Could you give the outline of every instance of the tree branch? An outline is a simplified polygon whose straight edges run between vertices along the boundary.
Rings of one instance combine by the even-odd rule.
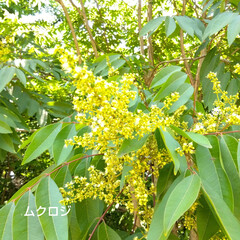
[[[140,33],[142,27],[141,20],[141,1],[143,0],[138,0],[138,29]],[[140,52],[143,56],[144,54],[144,41],[142,35],[140,38]]]
[[[154,66],[153,50],[152,39],[151,37],[148,37],[148,54],[150,62],[150,65],[153,66]],[[148,13],[147,11],[148,17],[148,23],[151,19],[152,21],[152,0],[149,0],[148,3]]]
[[[180,46],[183,59],[186,59],[186,57],[184,45],[183,31],[184,30],[180,29]],[[184,60],[184,64],[186,69],[186,71],[190,79],[191,84],[194,88],[194,81],[190,68],[190,66],[187,60]],[[184,16],[185,15],[186,5],[186,0],[183,0],[183,5],[182,14],[180,15]]]
[[[88,23],[88,20],[86,14],[84,5],[82,0],[80,0],[81,8],[82,6],[82,11],[74,4],[72,0],[69,0],[72,5],[77,11],[79,14],[83,19],[83,21],[89,35],[91,43],[94,53],[94,54],[96,58],[98,57],[98,53],[95,40],[94,40],[91,29]]]
[[[79,63],[81,66],[82,62],[81,55],[79,47],[77,40],[77,39],[72,23],[66,8],[65,5],[64,5],[62,0],[56,0],[61,6],[63,9],[66,19],[71,31],[74,41],[74,42],[76,49]]]

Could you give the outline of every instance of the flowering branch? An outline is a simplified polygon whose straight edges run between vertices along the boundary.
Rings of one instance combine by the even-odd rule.
[[[46,173],[42,176],[45,177],[49,176],[53,173],[57,171],[63,167],[72,163],[76,161],[77,161],[87,158],[95,156],[104,155],[102,154],[93,154],[91,155],[87,155],[73,160],[68,162],[63,163],[58,167],[54,169],[54,170],[49,173]],[[29,187],[18,196],[12,200],[10,201],[14,202],[28,191],[30,190],[42,180],[41,177],[39,180]]]

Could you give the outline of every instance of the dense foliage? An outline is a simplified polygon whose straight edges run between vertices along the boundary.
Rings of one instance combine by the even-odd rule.
[[[41,0],[17,1],[0,1],[0,161],[1,169],[0,192],[0,239],[64,239],[132,240],[141,239],[155,240],[160,239],[229,239],[238,240],[240,235],[240,119],[239,93],[240,83],[240,5],[239,0],[221,1],[215,0],[205,1],[140,1],[133,2],[112,0],[46,1]]]

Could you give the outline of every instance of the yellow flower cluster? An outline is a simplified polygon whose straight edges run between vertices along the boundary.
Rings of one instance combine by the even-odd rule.
[[[80,145],[86,149],[96,150],[103,155],[106,166],[103,172],[92,166],[88,169],[89,173],[89,180],[83,177],[76,176],[74,180],[66,185],[64,189],[60,189],[64,197],[63,204],[68,204],[88,198],[97,198],[102,199],[108,204],[110,204],[119,191],[120,182],[125,180],[125,186],[121,197],[115,202],[126,207],[132,213],[137,212],[142,226],[146,229],[148,229],[153,213],[152,202],[151,196],[156,194],[156,187],[159,171],[166,163],[172,161],[166,149],[158,150],[158,146],[155,137],[152,133],[160,126],[164,128],[173,124],[180,127],[179,118],[187,107],[183,106],[170,115],[165,112],[179,97],[179,93],[174,93],[167,97],[162,108],[153,105],[148,108],[148,112],[143,112],[141,109],[134,112],[128,110],[130,101],[136,98],[138,92],[131,90],[135,80],[134,74],[125,74],[118,82],[105,80],[101,77],[95,77],[92,72],[87,70],[86,66],[80,69],[76,68],[74,84],[76,87],[76,95],[73,101],[75,110],[78,112],[76,119],[80,124],[90,126],[92,132],[86,133],[82,136],[76,136],[72,139],[66,141],[66,144],[78,146]],[[148,140],[144,146],[136,152],[129,153],[121,157],[117,155],[124,139],[132,139],[138,137],[142,138],[145,134],[149,134]],[[126,175],[122,176],[124,166],[132,167]]]
[[[195,202],[188,211],[184,214],[183,219],[184,217],[184,221],[183,223],[186,229],[190,230],[194,228],[197,228],[197,225],[195,217],[196,214],[195,214],[198,203],[196,202]]]
[[[213,82],[213,88],[214,92],[217,96],[217,100],[212,104],[215,106],[211,112],[207,114],[203,115],[201,112],[197,114],[197,121],[193,126],[192,131],[202,134],[212,132],[216,132],[221,131],[227,128],[232,125],[240,125],[240,106],[236,106],[236,102],[239,98],[238,94],[229,96],[227,92],[221,90],[220,82],[217,77],[216,73],[210,72],[207,77]],[[237,71],[240,67],[236,64],[235,68]]]
[[[194,149],[193,144],[192,142],[188,142],[190,143],[183,141],[185,142],[181,141],[179,142],[182,143],[182,149],[179,147],[175,149],[180,155],[181,156],[183,156],[185,154],[194,154],[195,152],[195,147]]]
[[[238,74],[240,74],[240,64],[239,63],[234,66],[235,70],[234,72]]]
[[[4,42],[0,41],[0,63],[1,63],[5,62],[9,60],[9,56],[7,55],[12,51],[8,48],[8,44],[6,43],[2,43]]]

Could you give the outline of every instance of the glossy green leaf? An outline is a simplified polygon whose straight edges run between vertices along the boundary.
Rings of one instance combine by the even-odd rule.
[[[61,123],[57,123],[57,124],[48,125],[48,126],[42,128],[36,133],[26,151],[24,156],[22,164],[28,163],[29,162],[36,158],[42,153],[49,148],[50,148],[54,141],[61,128],[62,124]]]
[[[229,12],[225,11],[227,12],[220,13],[213,18],[209,23],[204,32],[203,36],[203,40],[204,40],[208,37],[218,32],[228,24],[231,22],[235,14],[233,12]]]
[[[64,186],[66,183],[71,181],[72,180],[72,176],[69,170],[69,166],[67,165],[64,166],[58,171],[54,177],[54,180],[58,187],[64,187]]]
[[[167,16],[165,20],[165,28],[166,36],[168,37],[174,32],[176,28],[176,24],[173,18],[172,18],[168,16]]]
[[[199,240],[208,240],[219,230],[219,226],[216,220],[207,203],[203,196],[199,200],[199,204],[197,210],[197,215],[196,213],[197,219],[197,226],[198,236]]]
[[[125,139],[122,144],[117,155],[119,156],[117,157],[122,157],[124,155],[133,151],[135,151],[141,148],[146,142],[149,135],[144,135],[143,137],[139,139],[139,137],[137,137],[133,139]]]
[[[12,220],[13,214],[15,207],[14,203],[12,202],[9,203],[0,209],[0,239],[3,240],[12,240]]]
[[[89,178],[89,173],[88,168],[90,167],[91,159],[92,158],[85,158],[81,160],[81,163],[80,161],[75,169],[74,174],[76,176],[80,176],[84,177]]]
[[[210,136],[207,136],[213,148],[209,149],[211,153],[211,160],[214,164],[216,169],[219,181],[221,188],[222,195],[224,200],[230,209],[233,211],[234,207],[234,200],[232,188],[230,181],[222,164],[220,149],[219,145],[219,141],[217,137],[212,135],[208,135]]]
[[[7,66],[3,68],[0,71],[0,93],[4,88],[12,79],[15,73],[15,68],[13,67],[7,67]]]
[[[144,25],[139,34],[140,37],[145,35],[149,33],[149,32],[153,32],[152,33],[158,28],[165,18],[166,17],[159,17],[154,19],[153,19],[149,21],[146,25]]]
[[[183,30],[189,34],[189,35],[193,37],[194,35],[194,21],[190,18],[186,16],[175,16],[174,18],[176,19],[178,23],[182,30]]]
[[[174,177],[173,171],[173,167],[174,167],[172,162],[168,164],[167,164],[161,169],[159,171],[159,176],[162,176],[158,178],[157,185],[157,193],[156,195],[158,199],[165,190],[166,190],[167,186],[171,185],[172,181],[173,182],[175,175]]]
[[[97,233],[97,240],[121,240],[120,236],[111,228],[108,226],[103,222],[103,224],[102,222],[98,228]]]
[[[57,164],[58,165],[62,163],[67,160],[67,158],[71,152],[73,148],[73,146],[72,145],[68,146],[65,146],[65,140],[70,139],[74,136],[76,135],[76,129],[74,124],[72,124],[64,127],[58,134],[53,144],[53,151],[54,159]]]
[[[211,148],[212,147],[208,139],[204,136],[200,134],[192,132],[186,132],[175,126],[171,126],[172,129],[179,134],[184,137],[192,141],[197,143],[198,144],[207,148]]]
[[[207,198],[211,205],[211,207],[216,215],[222,228],[226,231],[225,232],[229,239],[238,239],[240,235],[240,223],[236,217],[233,214],[222,198],[215,192],[214,188],[210,187],[208,183],[202,180],[203,190]]]
[[[26,86],[26,77],[24,73],[22,73],[24,72],[19,69],[15,68],[15,71],[17,76],[24,86]]]
[[[176,178],[174,182],[173,182],[164,196],[162,200],[155,208],[153,218],[150,227],[147,237],[148,240],[166,240],[171,231],[170,231],[166,234],[164,234],[164,227],[163,223],[165,207],[170,195],[175,188],[184,178],[184,174],[181,174],[180,176]]]
[[[185,73],[181,72],[178,71],[178,72],[173,73],[162,86],[160,90],[158,92],[154,99],[154,101],[157,101],[162,99],[167,96],[173,92],[175,92],[178,88],[179,87],[186,81],[187,77],[187,75]]]
[[[230,151],[227,145],[224,137],[222,137],[220,141],[220,145],[222,161],[224,168],[226,172],[231,183],[232,188],[233,192],[234,200],[234,211],[235,215],[239,220],[240,218],[240,180],[237,168],[233,159]]]
[[[206,148],[201,146],[197,146],[196,151],[196,159],[199,172],[200,178],[207,182],[209,185],[213,187],[214,185],[214,188],[217,194],[222,197],[222,192],[219,177],[211,156],[210,151]]]
[[[58,202],[63,199],[61,194],[59,191],[58,187],[54,181],[49,177],[44,177],[39,184],[35,194],[36,200],[36,206],[38,210],[41,207],[46,209],[46,212],[40,216],[40,209],[38,213],[43,232],[46,239],[67,240],[68,238],[68,219],[67,215],[61,217],[61,215],[66,213],[67,208]],[[51,216],[55,214],[57,216]],[[41,212],[45,210],[41,210]],[[63,210],[64,212],[60,211]]]
[[[240,32],[240,15],[236,15],[238,16],[234,16],[234,18],[230,23],[228,27],[227,34],[228,44],[231,45],[234,41],[237,36]]]
[[[182,172],[186,171],[187,165],[185,156],[180,156],[175,149],[180,148],[180,144],[174,139],[168,131],[165,131],[160,128],[160,132],[163,140],[168,151],[174,163],[174,174],[178,173],[179,167]]]
[[[79,202],[75,204],[76,208],[76,213],[78,220],[79,225],[81,230],[81,238],[79,239],[85,239],[91,226],[95,226],[100,216],[102,215],[104,206],[104,202],[98,199],[86,199],[81,202]]]
[[[238,141],[238,145],[237,156],[237,162],[239,177],[240,175],[240,141]]]
[[[8,134],[0,134],[0,148],[8,152],[15,153],[16,153],[15,150],[12,139],[11,138]]]
[[[170,76],[175,72],[179,72],[181,69],[181,67],[173,65],[166,67],[159,71],[154,78],[151,84],[151,88],[159,87],[160,86],[167,81]]]
[[[163,223],[164,227],[164,233],[167,234],[171,229],[177,220],[190,208],[197,198],[199,193],[200,187],[200,178],[195,174],[196,175],[191,175],[182,180],[173,190],[168,198],[164,212],[164,219]]]
[[[36,206],[35,203],[35,199],[31,191],[28,191],[20,198],[16,206],[13,216],[13,240],[18,240],[20,235],[22,240],[27,240],[39,240],[44,239],[44,237],[39,220],[37,216]]]
[[[186,103],[190,98],[192,95],[194,91],[193,87],[189,84],[185,83],[183,84],[176,90],[180,95],[179,99],[175,102],[174,102],[168,111],[170,113],[174,112],[175,111],[180,107]]]
[[[4,122],[0,120],[0,133],[4,134],[8,133],[12,133],[12,131],[8,124],[7,124]]]

